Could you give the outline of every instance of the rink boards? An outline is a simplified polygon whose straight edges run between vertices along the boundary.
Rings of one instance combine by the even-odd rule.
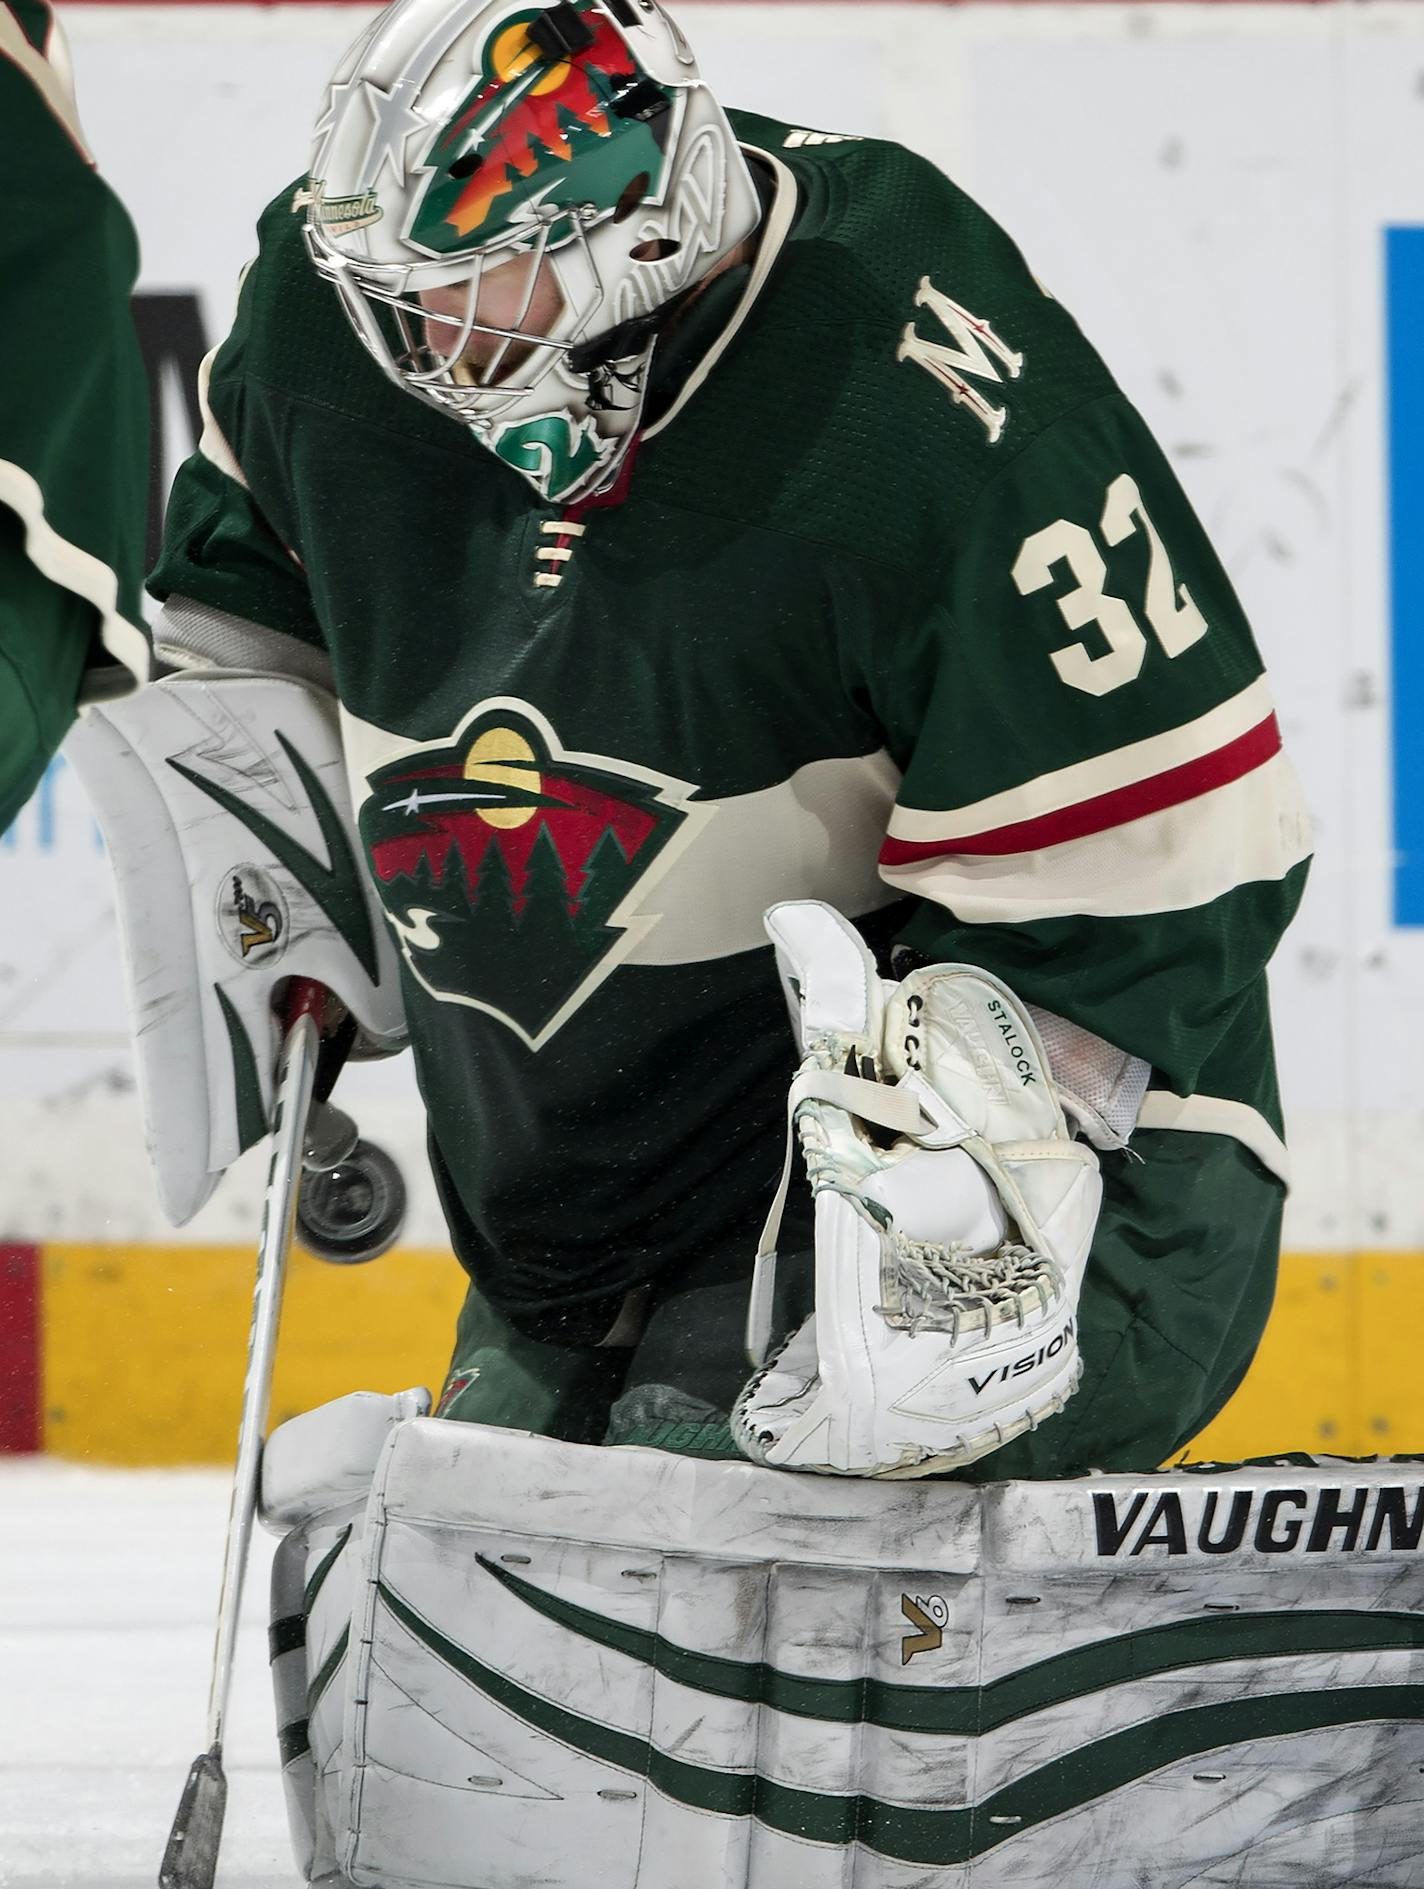
[[[256,1246],[192,1246],[56,1242],[50,1245],[0,1245],[0,1452],[40,1449],[77,1461],[130,1465],[230,1463],[236,1432]],[[1424,1329],[1424,1259],[1411,1253],[1365,1251],[1347,1255],[1285,1254],[1272,1322],[1245,1385],[1186,1452],[1190,1461],[1237,1460],[1273,1449],[1312,1445],[1360,1455],[1424,1437],[1424,1379],[1419,1372],[1415,1334]],[[414,1382],[440,1386],[466,1281],[447,1249],[401,1248],[369,1267],[334,1269],[297,1250],[290,1273],[274,1394],[275,1422],[367,1383],[389,1390]]]

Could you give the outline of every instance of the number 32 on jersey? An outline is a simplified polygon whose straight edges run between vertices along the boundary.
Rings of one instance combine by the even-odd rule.
[[[1011,576],[1021,595],[1028,596],[1053,585],[1055,566],[1066,565],[1077,586],[1054,599],[1058,609],[1071,631],[1095,624],[1108,647],[1095,655],[1083,640],[1052,652],[1050,659],[1065,685],[1098,697],[1131,682],[1141,670],[1148,641],[1129,603],[1107,590],[1107,563],[1092,534],[1078,523],[1062,518],[1025,539],[1012,568]],[[1178,585],[1162,539],[1145,509],[1137,483],[1125,472],[1109,484],[1100,529],[1107,546],[1116,546],[1141,530],[1150,548],[1143,611],[1148,626],[1167,657],[1177,657],[1206,634],[1208,624],[1184,585]]]

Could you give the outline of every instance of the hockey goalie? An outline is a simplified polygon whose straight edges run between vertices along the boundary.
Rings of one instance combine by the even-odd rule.
[[[725,1698],[714,1622],[753,1624],[767,1685],[797,1668],[795,1610],[771,1606],[766,1567],[822,1557],[836,1517],[848,1565],[921,1569],[920,1633],[944,1635],[953,1529],[980,1485],[1155,1470],[1219,1410],[1252,1359],[1271,1302],[1286,1172],[1264,974],[1306,874],[1307,823],[1242,609],[1161,451],[1089,342],[994,222],[942,174],[895,143],[810,132],[718,105],[680,28],[650,0],[399,0],[364,32],[332,80],[308,170],[267,209],[232,332],[203,370],[204,438],[176,482],[155,589],[165,675],[127,713],[167,718],[152,767],[192,749],[193,706],[227,687],[276,781],[263,832],[306,822],[302,856],[328,870],[348,847],[392,945],[452,1247],[470,1282],[439,1401],[355,1397],[278,1432],[264,1468],[265,1517],[277,1528],[278,1693],[300,1860],[309,1880],[389,1889],[950,1883],[973,1851],[887,1849],[859,1814],[777,1809],[777,1791],[906,1792],[856,1776],[829,1704],[796,1748],[722,1750],[709,1728],[675,1749],[630,1701],[654,1665]],[[349,790],[349,841],[311,825],[272,690],[321,701]],[[716,1838],[658,1851],[657,1825],[697,1764]],[[618,1517],[702,1575],[594,1552]],[[516,1495],[559,1580],[500,1529]],[[847,1600],[835,1629],[859,1642],[865,1608]]]

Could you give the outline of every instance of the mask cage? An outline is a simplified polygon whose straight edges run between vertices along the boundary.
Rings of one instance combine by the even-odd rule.
[[[453,273],[450,264],[379,264],[346,256],[310,221],[303,227],[307,249],[316,271],[337,289],[360,341],[390,379],[428,402],[468,422],[495,419],[538,386],[583,338],[605,299],[605,282],[586,232],[599,213],[593,206],[552,206],[539,220],[532,242],[470,253]],[[527,261],[528,275],[514,322],[509,328],[475,320],[485,275],[519,260]],[[524,326],[544,262],[572,249],[582,266],[581,272],[552,264],[562,303],[554,333],[542,333]],[[419,300],[420,289],[462,285],[466,291],[463,316],[433,311]],[[499,343],[489,360],[478,368],[461,358],[476,333]],[[500,379],[511,349],[518,345],[530,351]],[[558,222],[568,223],[571,233],[555,247],[549,238]],[[432,330],[446,330],[443,349],[432,345]],[[583,275],[582,293],[572,293],[575,272]]]

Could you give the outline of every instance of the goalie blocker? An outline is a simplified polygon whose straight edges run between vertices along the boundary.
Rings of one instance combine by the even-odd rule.
[[[68,744],[102,828],[112,862],[145,1131],[161,1203],[171,1222],[182,1225],[204,1204],[226,1168],[267,1130],[280,1034],[272,1003],[279,984],[293,976],[314,979],[336,995],[375,1046],[395,1049],[406,1040],[395,955],[355,837],[334,700],[313,686],[283,676],[188,669],[164,678],[126,700],[88,710]]]
[[[476,1879],[487,1889],[584,1889],[1005,1889],[1070,1883],[1074,1889],[1182,1889],[1225,1880],[1331,1889],[1415,1881],[1424,1694],[1415,1670],[1424,1640],[1424,1482],[1418,1462],[1286,1459],[1249,1466],[980,1486],[804,1477],[635,1449],[601,1449],[417,1417],[424,1396],[346,1398],[276,1431],[264,1462],[264,1519],[284,1534],[274,1566],[272,1642],[283,1753],[298,1859],[308,1882],[372,1889],[430,1889]]]

